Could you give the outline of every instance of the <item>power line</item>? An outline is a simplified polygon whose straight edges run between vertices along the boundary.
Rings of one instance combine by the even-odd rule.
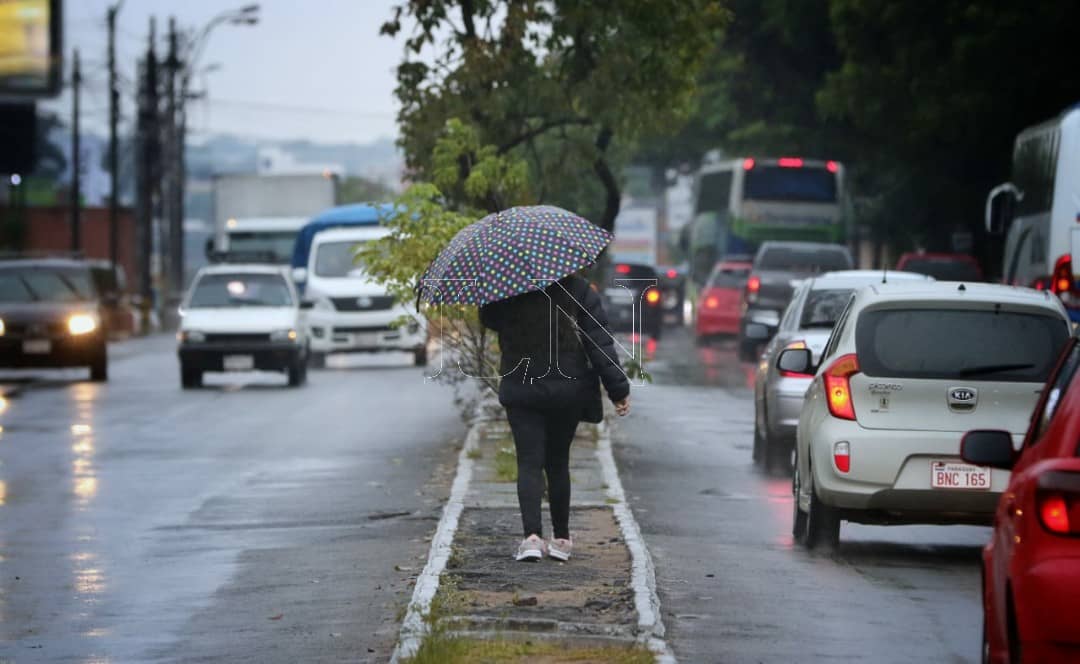
[[[210,105],[225,106],[275,112],[324,114],[356,116],[385,117],[396,117],[396,111],[375,111],[357,108],[335,108],[312,106],[298,105],[252,100],[242,100],[211,97],[201,100]]]

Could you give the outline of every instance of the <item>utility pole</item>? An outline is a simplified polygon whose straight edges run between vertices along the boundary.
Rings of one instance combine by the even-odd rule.
[[[167,108],[165,116],[166,125],[165,132],[165,171],[168,175],[165,182],[165,203],[167,226],[166,295],[170,311],[173,304],[178,302],[184,284],[183,253],[183,224],[182,213],[183,181],[184,177],[181,153],[181,136],[178,129],[178,121],[183,103],[182,99],[178,100],[177,78],[181,70],[175,17],[170,17],[168,39],[169,50],[165,65],[168,75],[166,84]]]
[[[118,263],[119,189],[118,129],[120,96],[117,83],[115,44],[116,20],[120,7],[119,3],[109,7],[107,11],[108,49],[107,57],[109,94],[109,160],[108,164],[110,175],[109,228],[109,257],[114,269]]]
[[[159,123],[157,61],[154,44],[156,38],[155,23],[151,17],[149,43],[145,58],[140,67],[138,103],[136,173],[137,181],[137,204],[136,245],[140,283],[142,331],[149,332],[153,290],[152,260],[154,220],[160,181]]]
[[[80,217],[81,199],[80,126],[80,97],[81,75],[78,49],[74,49],[73,56],[72,82],[73,92],[72,123],[72,172],[71,197],[71,249],[74,253],[81,249]]]

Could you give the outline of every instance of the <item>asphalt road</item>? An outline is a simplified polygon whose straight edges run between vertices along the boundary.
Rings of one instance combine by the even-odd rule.
[[[732,343],[698,349],[682,329],[665,335],[646,364],[656,381],[634,391],[632,416],[618,422],[615,447],[622,480],[653,557],[669,642],[681,662],[750,662],[978,662],[981,631],[978,555],[990,529],[973,527],[877,527],[843,524],[839,550],[833,555],[810,553],[794,544],[791,534],[792,499],[790,478],[770,477],[756,471],[751,461],[753,410],[750,365],[738,363]]]
[[[305,389],[291,390],[277,376],[211,378],[206,389],[182,392],[171,338],[132,341],[112,349],[111,379],[106,386],[80,382],[78,371],[24,383],[30,373],[15,377],[21,388],[0,405],[0,661],[96,662],[187,661],[272,662],[387,661],[414,576],[422,566],[441,506],[455,441],[465,433],[447,387],[426,383],[407,355],[359,358],[359,367],[313,372]]]

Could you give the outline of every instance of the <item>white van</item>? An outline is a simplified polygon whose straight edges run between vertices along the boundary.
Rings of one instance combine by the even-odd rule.
[[[318,232],[313,239],[306,269],[305,298],[315,301],[308,317],[310,336],[310,364],[316,367],[324,366],[327,353],[338,353],[394,351],[412,352],[416,366],[425,366],[427,361],[427,327],[412,306],[396,303],[384,287],[374,282],[356,261],[356,253],[362,243],[384,237],[389,231],[385,227],[369,226],[329,229]],[[405,325],[393,326],[403,315],[409,320]]]

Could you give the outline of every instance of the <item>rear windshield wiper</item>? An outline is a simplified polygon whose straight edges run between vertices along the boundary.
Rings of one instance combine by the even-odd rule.
[[[959,371],[958,375],[965,377],[1015,370],[1033,369],[1037,365],[1030,363],[1012,363],[1008,364],[986,365],[967,368]]]

